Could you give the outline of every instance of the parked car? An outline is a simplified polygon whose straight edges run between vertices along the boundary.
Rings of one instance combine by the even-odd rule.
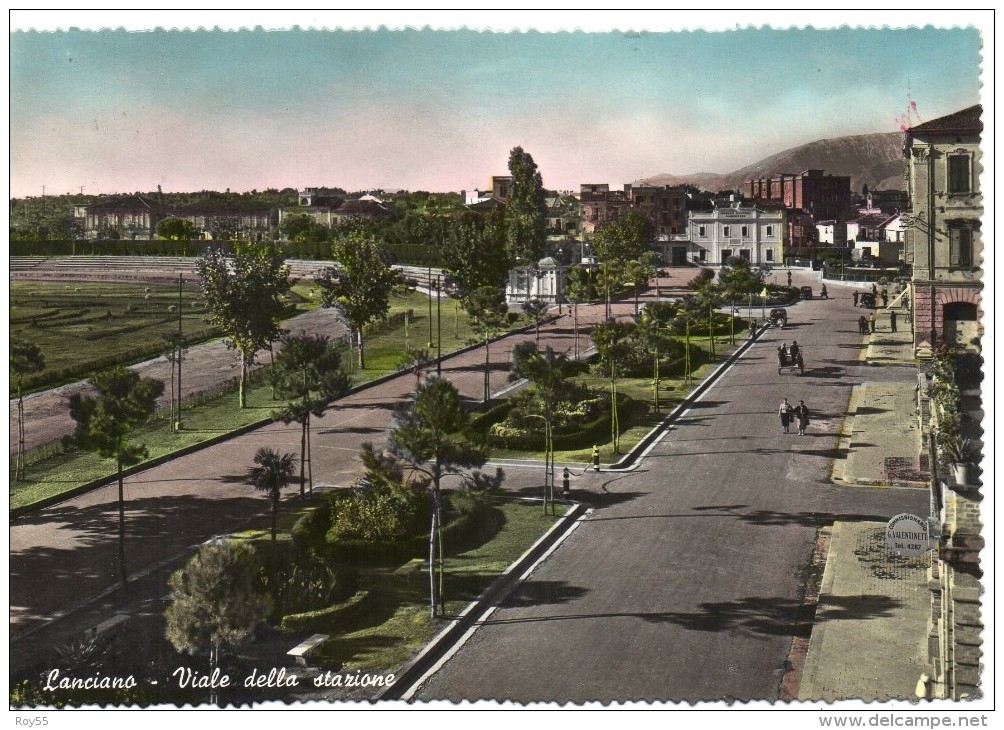
[[[813,298],[813,292],[811,286],[804,286],[799,289],[801,299],[810,300]]]
[[[859,301],[859,306],[866,308],[872,308],[872,309],[876,307],[876,295],[869,292],[861,294]]]

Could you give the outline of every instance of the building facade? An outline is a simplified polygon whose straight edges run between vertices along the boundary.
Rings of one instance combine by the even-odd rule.
[[[747,260],[751,265],[779,265],[782,261],[782,255],[784,248],[785,212],[781,210],[766,210],[738,205],[726,208],[720,207],[707,211],[691,211],[688,217],[688,236],[693,248],[693,262],[703,265],[725,265],[732,256]]]
[[[749,201],[778,203],[787,209],[802,211],[810,214],[814,220],[841,219],[846,216],[851,205],[850,177],[828,175],[822,170],[809,169],[797,174],[783,173],[767,178],[759,178],[746,181],[743,185],[743,194]]]
[[[907,186],[910,200],[904,240],[904,257],[912,266],[912,297],[914,309],[914,346],[918,357],[925,357],[943,343],[965,349],[978,349],[982,330],[980,323],[983,281],[981,266],[983,245],[981,231],[983,204],[979,175],[981,164],[982,107],[978,105],[913,127],[906,132],[903,151],[907,161]]]

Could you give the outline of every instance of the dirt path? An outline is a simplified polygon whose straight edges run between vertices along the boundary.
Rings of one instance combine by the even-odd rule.
[[[58,440],[74,432],[74,423],[69,415],[68,399],[71,395],[90,390],[85,380],[25,396],[26,447],[30,449]],[[208,391],[240,376],[235,351],[228,349],[222,340],[214,340],[187,348],[182,365],[182,393],[185,398]],[[283,327],[293,331],[327,335],[333,339],[343,336],[346,331],[333,309],[315,309],[299,315],[283,323]],[[159,403],[169,407],[171,396],[170,380],[172,371],[171,364],[164,356],[130,366],[143,376],[160,380],[167,384]],[[10,455],[14,457],[17,447],[17,399],[9,401],[10,437]],[[268,362],[269,352],[259,352],[259,362]]]

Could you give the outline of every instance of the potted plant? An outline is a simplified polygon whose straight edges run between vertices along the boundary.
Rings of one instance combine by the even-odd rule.
[[[963,485],[970,483],[972,461],[975,455],[975,450],[970,440],[958,434],[943,434],[939,440],[941,458],[951,467],[956,484]]]

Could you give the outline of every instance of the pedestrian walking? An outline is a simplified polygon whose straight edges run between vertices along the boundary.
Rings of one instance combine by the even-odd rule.
[[[792,275],[790,271],[788,271],[787,274],[787,286],[791,288],[792,282]]]
[[[809,424],[809,411],[803,400],[799,400],[799,405],[794,408],[794,415],[797,425],[799,435],[805,435],[805,431]]]
[[[875,333],[876,329],[876,324],[877,318],[874,309],[870,314],[868,319],[869,327],[871,333]]]
[[[859,330],[859,334],[864,335],[868,333],[868,321],[864,315],[861,315],[858,320]]]
[[[788,400],[784,398],[778,409],[778,414],[784,434],[790,433],[789,429],[791,424],[793,409]]]
[[[878,292],[877,285],[873,283],[871,289],[872,287],[872,294],[873,296],[877,296]]]
[[[890,310],[890,326],[892,332],[897,332],[897,312],[894,310]]]
[[[855,290],[853,293],[853,303],[854,307],[858,307],[859,299],[859,292]]]
[[[888,307],[888,300],[889,298],[887,289],[883,288],[881,291],[881,296],[883,304],[883,307]]]

